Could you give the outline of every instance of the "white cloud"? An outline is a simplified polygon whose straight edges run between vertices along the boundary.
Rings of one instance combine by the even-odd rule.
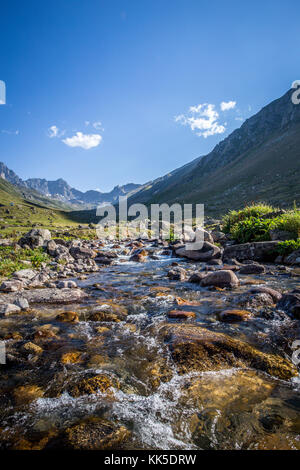
[[[196,106],[191,106],[187,115],[182,114],[175,117],[175,122],[179,122],[183,125],[188,125],[192,131],[195,131],[198,136],[202,136],[205,138],[212,135],[224,133],[226,129],[224,125],[223,125],[218,122],[219,114],[216,110],[213,104],[204,103]]]
[[[93,123],[93,127],[97,130],[102,130],[102,123],[99,121],[97,121]]]
[[[19,135],[20,131],[18,130],[8,130],[4,129],[0,131],[3,133],[9,135]]]
[[[81,132],[75,132],[77,133],[73,136],[62,140],[67,146],[72,147],[80,147],[84,149],[89,149],[98,146],[102,140],[102,136],[98,134],[84,134]]]
[[[234,101],[224,102],[223,100],[220,105],[221,111],[225,111],[235,108],[236,104],[236,102]]]
[[[58,127],[55,124],[48,129],[48,136],[51,138],[64,136],[65,132],[64,130],[60,131]]]

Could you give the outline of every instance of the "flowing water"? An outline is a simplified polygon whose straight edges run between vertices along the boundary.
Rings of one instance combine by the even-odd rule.
[[[102,268],[77,284],[89,293],[89,299],[80,305],[57,306],[43,305],[28,313],[0,320],[1,337],[6,339],[7,351],[16,357],[12,362],[1,366],[0,427],[5,436],[0,443],[4,449],[23,436],[38,441],[51,430],[60,431],[88,416],[99,416],[125,425],[131,432],[131,438],[121,446],[125,449],[300,449],[300,382],[297,377],[289,381],[283,381],[250,369],[228,369],[210,372],[194,372],[179,376],[161,332],[163,325],[177,321],[166,318],[166,313],[172,309],[181,309],[185,301],[189,303],[187,310],[196,312],[196,318],[190,321],[206,328],[225,333],[247,342],[265,352],[291,356],[290,344],[300,334],[296,322],[279,312],[258,315],[246,322],[234,324],[225,324],[217,320],[216,312],[237,304],[238,295],[249,290],[249,284],[269,285],[282,291],[298,287],[300,278],[270,266],[269,274],[257,276],[244,276],[240,287],[234,290],[208,290],[187,282],[170,281],[166,275],[173,261],[192,271],[199,271],[200,265],[161,255],[144,263],[130,262],[126,256],[121,256],[122,248],[115,250],[120,254],[116,264]],[[72,396],[69,389],[80,380],[95,374],[106,374],[116,385],[108,395],[100,393]],[[16,398],[14,391],[22,385],[33,385],[42,390],[41,394],[28,402]],[[18,353],[24,340],[34,342],[43,348],[43,354],[38,356]],[[89,314],[96,311],[116,314],[121,321],[90,321]],[[56,320],[57,314],[66,311],[76,311],[81,321],[75,323],[63,323]],[[36,332],[41,330],[50,332],[38,341]],[[67,352],[72,355],[70,361],[61,360]]]

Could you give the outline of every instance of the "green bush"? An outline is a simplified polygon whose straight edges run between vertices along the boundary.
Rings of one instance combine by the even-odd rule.
[[[0,277],[8,277],[12,275],[15,271],[27,268],[28,266],[24,265],[22,261],[26,260],[31,262],[33,268],[39,268],[43,262],[47,263],[51,261],[51,258],[47,254],[41,247],[32,250],[30,249],[24,249],[16,250],[12,247],[8,246],[9,247],[0,247]]]
[[[270,232],[272,230],[277,230],[286,231],[291,233],[291,239],[296,240],[300,237],[300,211],[295,205],[294,209],[275,217],[272,217],[277,210],[271,206],[264,204],[259,204],[257,205],[248,206],[239,211],[231,211],[223,217],[223,231],[231,234],[238,243],[244,243],[256,241],[267,241],[271,239]],[[268,218],[264,218],[268,214],[272,216]]]
[[[298,240],[290,240],[277,243],[279,244],[274,248],[274,252],[282,256],[286,256],[292,253],[292,252],[300,249],[300,238],[296,239]]]
[[[238,211],[232,210],[222,218],[223,231],[226,233],[230,233],[233,226],[237,223],[251,217],[258,218],[267,214],[271,213],[276,212],[277,209],[269,205],[263,203],[250,205]]]
[[[272,228],[280,230],[282,230],[290,232],[294,234],[294,238],[297,239],[300,235],[300,210],[296,209],[297,210],[290,211],[274,219],[274,223]]]
[[[270,227],[272,223],[272,219],[260,219],[256,217],[251,217],[237,223],[232,227],[230,232],[234,238],[238,243],[245,243],[255,241],[266,241],[270,240]]]

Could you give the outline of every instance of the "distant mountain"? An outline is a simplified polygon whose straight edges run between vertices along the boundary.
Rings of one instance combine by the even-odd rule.
[[[245,202],[264,200],[279,206],[291,205],[293,201],[300,202],[300,106],[292,103],[291,96],[294,90],[290,90],[283,96],[267,105],[258,113],[245,121],[241,127],[233,132],[216,146],[207,156],[199,157],[190,163],[164,176],[144,185],[129,199],[128,203],[142,202],[148,204],[153,203],[205,203],[205,213],[212,214],[220,214],[229,209],[241,207]]]
[[[113,203],[117,201],[119,197],[129,194],[138,189],[141,185],[131,183],[121,186],[115,186],[112,191],[105,193],[95,190],[91,190],[83,192],[71,187],[66,181],[61,178],[52,182],[45,179],[35,178],[31,178],[24,181],[5,165],[4,163],[0,162],[0,176],[7,181],[14,185],[31,189],[44,195],[48,198],[51,198],[75,206],[78,208],[82,205],[85,207],[91,207],[100,204]]]

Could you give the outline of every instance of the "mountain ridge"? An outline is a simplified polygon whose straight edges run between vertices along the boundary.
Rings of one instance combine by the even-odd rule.
[[[61,201],[61,202],[78,206],[83,205],[96,205],[116,202],[119,196],[126,195],[139,188],[140,184],[130,183],[121,186],[117,185],[109,192],[101,192],[97,190],[90,190],[83,192],[72,187],[62,178],[55,180],[47,180],[43,178],[30,178],[26,180],[22,180],[14,171],[10,169],[2,162],[0,162],[0,177],[15,185],[15,186],[28,188],[38,192],[49,198]]]

